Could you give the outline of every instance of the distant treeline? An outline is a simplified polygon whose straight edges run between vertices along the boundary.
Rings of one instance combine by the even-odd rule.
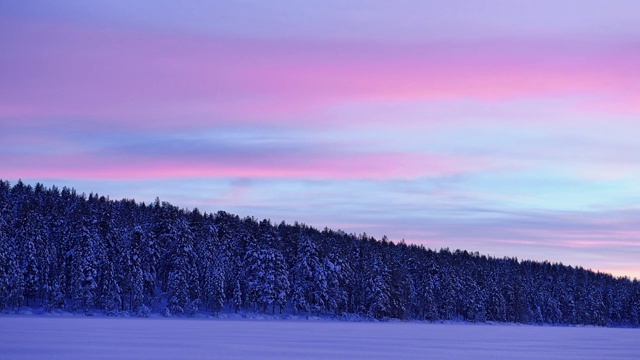
[[[431,250],[424,247],[326,229],[321,231],[302,224],[273,224],[269,221],[245,218],[223,212],[212,214],[182,209],[158,200],[151,204],[137,203],[132,200],[111,200],[103,196],[78,194],[73,189],[15,184],[0,180],[0,307],[6,311],[24,306],[43,306],[46,310],[63,309],[80,312],[90,312],[99,309],[111,315],[131,315],[146,316],[151,312],[192,315],[202,311],[217,312],[225,311],[290,312],[318,315],[357,315],[382,319],[386,318],[440,320],[492,321],[546,324],[587,324],[611,326],[638,326],[640,322],[640,285],[639,281],[548,262],[519,261],[514,258],[493,258],[465,251]]]

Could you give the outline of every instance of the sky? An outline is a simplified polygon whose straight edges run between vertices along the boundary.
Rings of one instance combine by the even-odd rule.
[[[474,0],[172,1],[27,1],[0,0],[0,180],[72,187],[81,192],[152,202],[156,197],[180,207],[211,212],[222,210],[235,214],[308,225],[423,245],[432,249],[462,249],[492,256],[555,262],[640,279],[640,41],[640,2],[633,0]]]

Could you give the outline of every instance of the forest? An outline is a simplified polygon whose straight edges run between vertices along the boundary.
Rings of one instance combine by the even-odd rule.
[[[128,199],[112,200],[105,196],[78,194],[74,189],[28,185],[19,180],[15,185],[0,179],[0,308],[4,312],[17,312],[22,306],[40,306],[47,311],[59,309],[88,314],[100,312],[113,316],[148,316],[155,312],[167,316],[192,316],[203,313],[216,314],[222,312],[290,313],[343,318],[354,316],[376,319],[485,322],[489,321],[537,324],[574,324],[636,327],[640,325],[640,283],[636,280],[554,263],[492,257],[462,250],[434,250],[421,246],[371,237],[366,234],[351,234],[326,228],[321,230],[299,223],[274,223],[249,217],[244,218],[222,211],[210,213],[180,208],[160,200],[147,204]]]

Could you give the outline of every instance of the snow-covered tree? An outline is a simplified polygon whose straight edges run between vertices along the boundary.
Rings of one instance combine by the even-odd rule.
[[[390,294],[390,286],[389,282],[390,278],[390,272],[387,266],[379,256],[374,256],[370,264],[371,264],[369,274],[365,283],[365,291],[364,295],[365,303],[365,307],[367,310],[367,315],[377,318],[388,317],[391,313],[392,300]]]
[[[454,319],[572,324],[640,326],[640,285],[638,281],[547,262],[519,261],[514,258],[497,259],[465,251],[433,250],[391,241],[325,229],[321,231],[300,223],[274,225],[268,220],[260,221],[220,212],[214,215],[181,209],[158,200],[150,205],[129,200],[112,200],[96,194],[77,194],[74,189],[26,185],[20,181],[13,186],[0,179],[0,309],[19,310],[23,305],[36,306],[40,303],[48,311],[67,307],[88,313],[98,309],[113,315],[128,314],[146,315],[167,306],[167,312],[193,314],[203,305],[214,312],[251,307],[255,310],[276,312],[290,305],[296,311],[311,313],[355,314],[380,318]]]
[[[348,295],[348,291],[351,285],[350,280],[353,275],[352,271],[348,263],[344,261],[334,254],[330,254],[325,260],[324,266],[327,283],[327,290],[326,294],[327,298],[327,310],[337,315],[347,311]]]
[[[178,215],[174,222],[170,227],[168,233],[163,234],[164,242],[170,249],[167,255],[169,268],[166,288],[168,299],[168,308],[175,314],[183,313],[188,305],[190,310],[194,310],[193,307],[197,305],[200,300],[198,277],[198,270],[196,266],[196,256],[193,245],[194,239],[190,228],[186,220],[182,214]]]
[[[72,292],[72,298],[74,301],[74,309],[80,309],[87,313],[94,306],[96,298],[97,282],[97,265],[94,253],[94,247],[96,236],[90,225],[92,221],[85,219],[78,231],[73,255]]]
[[[293,304],[294,310],[299,311],[320,313],[326,310],[328,306],[328,286],[324,263],[320,260],[316,245],[310,237],[301,231],[297,248],[296,259],[294,267],[292,271],[293,285]]]

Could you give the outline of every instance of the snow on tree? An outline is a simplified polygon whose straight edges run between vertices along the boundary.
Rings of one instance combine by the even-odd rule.
[[[129,250],[126,254],[125,273],[126,275],[124,281],[128,301],[129,309],[137,312],[141,306],[143,306],[145,299],[144,276],[142,267],[143,239],[144,236],[142,228],[137,225],[131,235],[130,245]]]
[[[94,255],[94,247],[96,236],[92,229],[90,219],[86,218],[82,220],[82,224],[75,235],[75,245],[72,256],[72,263],[73,271],[71,275],[72,291],[72,298],[74,302],[74,310],[81,310],[88,313],[95,303],[97,286],[97,266],[96,259]]]
[[[370,270],[365,283],[365,294],[364,292],[365,308],[368,315],[377,318],[382,318],[390,316],[392,301],[390,294],[390,286],[389,282],[390,276],[390,272],[387,266],[379,256],[374,256],[370,263]]]
[[[234,286],[233,289],[233,296],[231,300],[231,304],[233,307],[235,312],[237,313],[240,309],[243,303],[242,296],[242,291],[240,283],[240,281],[236,281]]]
[[[299,311],[321,313],[327,308],[328,294],[328,287],[327,278],[324,265],[319,258],[318,252],[316,246],[310,237],[303,232],[301,232],[297,248],[296,261],[292,271],[293,285],[293,304],[294,310]]]
[[[334,254],[330,254],[325,260],[324,266],[327,283],[327,290],[326,294],[327,300],[327,310],[333,314],[338,315],[347,311],[348,297],[348,291],[350,287],[350,281],[353,275],[353,273],[348,263]]]
[[[377,318],[424,319],[430,320],[455,319],[536,323],[640,326],[640,285],[638,281],[547,262],[519,261],[514,258],[492,258],[465,251],[431,250],[424,247],[326,229],[319,231],[302,223],[273,225],[269,220],[259,221],[251,217],[242,218],[223,212],[210,214],[180,209],[158,199],[150,205],[129,200],[111,200],[93,193],[87,196],[72,189],[26,185],[20,181],[13,186],[0,179],[0,309],[19,311],[21,307],[42,305],[45,310],[64,308],[90,313],[98,309],[113,315],[143,315],[166,308],[167,313],[193,315],[203,306],[210,312],[251,310],[275,313],[290,306],[296,312],[340,315],[350,313]]]
[[[165,234],[165,243],[170,245],[172,251],[168,254],[169,260],[169,274],[167,285],[168,306],[172,313],[178,314],[186,312],[193,313],[196,309],[198,301],[200,301],[199,293],[198,274],[195,261],[196,257],[193,246],[193,236],[189,227],[185,219],[179,217],[171,227],[170,233]]]

